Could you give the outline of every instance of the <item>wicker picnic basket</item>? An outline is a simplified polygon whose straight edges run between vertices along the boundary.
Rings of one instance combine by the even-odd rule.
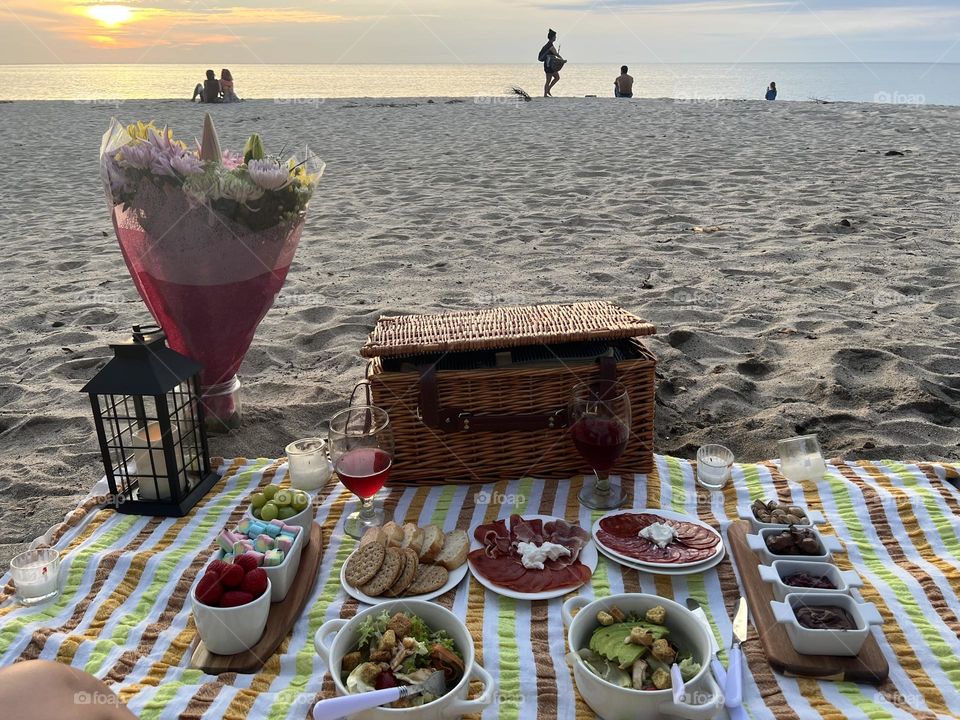
[[[632,408],[631,438],[613,473],[648,473],[652,468],[655,380],[655,357],[637,338],[655,333],[655,327],[609,302],[588,302],[575,304],[501,308],[430,315],[381,316],[360,353],[371,360],[367,374],[372,402],[388,411],[394,427],[395,455],[390,481],[431,483],[456,482],[486,482],[529,475],[552,479],[590,472],[566,431],[566,407],[574,384],[600,377],[616,378],[627,386]]]

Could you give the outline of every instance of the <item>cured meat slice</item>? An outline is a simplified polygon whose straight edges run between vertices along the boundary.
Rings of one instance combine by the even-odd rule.
[[[583,529],[560,520],[551,521],[545,524],[538,518],[526,519],[518,515],[512,515],[509,521],[509,529],[504,519],[478,526],[474,532],[474,538],[484,546],[470,552],[468,556],[475,571],[493,584],[523,593],[535,593],[558,589],[578,587],[591,579],[592,571],[579,561],[580,552],[591,536]],[[544,562],[543,570],[524,567],[515,547],[520,542],[529,542],[539,545],[550,542],[562,545],[570,551],[570,555]]]
[[[661,564],[685,564],[703,561],[715,555],[721,540],[718,534],[706,527],[692,522],[661,517],[653,513],[623,513],[602,518],[596,534],[599,542],[611,550],[641,562]],[[662,549],[638,533],[655,522],[659,522],[674,530],[674,539]]]

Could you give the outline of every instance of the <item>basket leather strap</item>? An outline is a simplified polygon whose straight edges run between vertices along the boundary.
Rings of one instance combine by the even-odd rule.
[[[464,408],[440,406],[437,373],[435,365],[419,366],[420,382],[419,413],[421,419],[427,426],[447,433],[464,432],[506,432],[551,430],[566,427],[568,422],[567,411],[565,407],[552,411],[524,414],[490,414],[478,415]],[[617,376],[616,360],[610,357],[599,358],[599,378],[606,380],[616,380]]]

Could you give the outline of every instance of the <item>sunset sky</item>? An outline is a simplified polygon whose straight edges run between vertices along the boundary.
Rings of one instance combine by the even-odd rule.
[[[646,0],[317,0],[144,0],[110,3],[43,0],[0,0],[0,63],[259,63],[435,63],[534,62],[547,25],[559,30],[562,54],[579,62],[615,62],[629,56],[635,62],[878,61],[960,62],[960,1],[936,0],[912,4],[907,0],[805,0],[701,0],[693,2],[654,2]]]

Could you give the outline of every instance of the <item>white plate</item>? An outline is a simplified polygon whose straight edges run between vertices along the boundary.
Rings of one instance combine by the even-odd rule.
[[[472,574],[481,585],[495,593],[514,599],[525,600],[544,600],[564,596],[576,590],[584,584],[539,592],[529,593],[520,592],[497,585],[479,573],[468,558],[468,563]],[[589,540],[582,549],[578,560],[593,573],[596,569],[599,556],[593,540]],[[523,515],[524,520],[540,519],[545,523],[556,520],[564,519],[547,515]],[[484,546],[474,538],[474,527],[470,530],[471,542],[471,550],[479,549]],[[509,526],[509,519],[506,520]]]
[[[697,574],[701,573],[713,568],[721,562],[725,556],[725,549],[714,557],[704,561],[700,564],[692,566],[676,568],[668,566],[656,568],[647,566],[641,566],[612,555],[601,547],[600,552],[608,559],[625,567],[653,575],[674,576],[681,576]]]
[[[375,605],[386,602],[409,600],[432,600],[442,595],[458,585],[463,579],[467,572],[467,562],[449,573],[448,581],[438,590],[428,593],[417,595],[405,595],[397,597],[381,596],[376,597],[367,595],[347,583],[345,575],[347,564],[347,560],[342,564],[340,576],[341,585],[348,595],[361,602],[370,605]]]
[[[649,571],[667,568],[673,570],[700,566],[714,560],[724,552],[722,536],[709,525],[690,515],[669,510],[640,508],[636,509],[620,510],[608,512],[596,520],[592,528],[592,535],[598,547],[602,550],[604,554],[618,561],[625,561],[625,564]],[[717,546],[717,551],[714,555],[699,561],[684,563],[656,563],[646,562],[619,552],[603,544],[597,536],[601,521],[606,518],[626,514],[643,514],[645,513],[654,514],[666,519],[688,522],[707,529],[718,537],[720,541]]]

